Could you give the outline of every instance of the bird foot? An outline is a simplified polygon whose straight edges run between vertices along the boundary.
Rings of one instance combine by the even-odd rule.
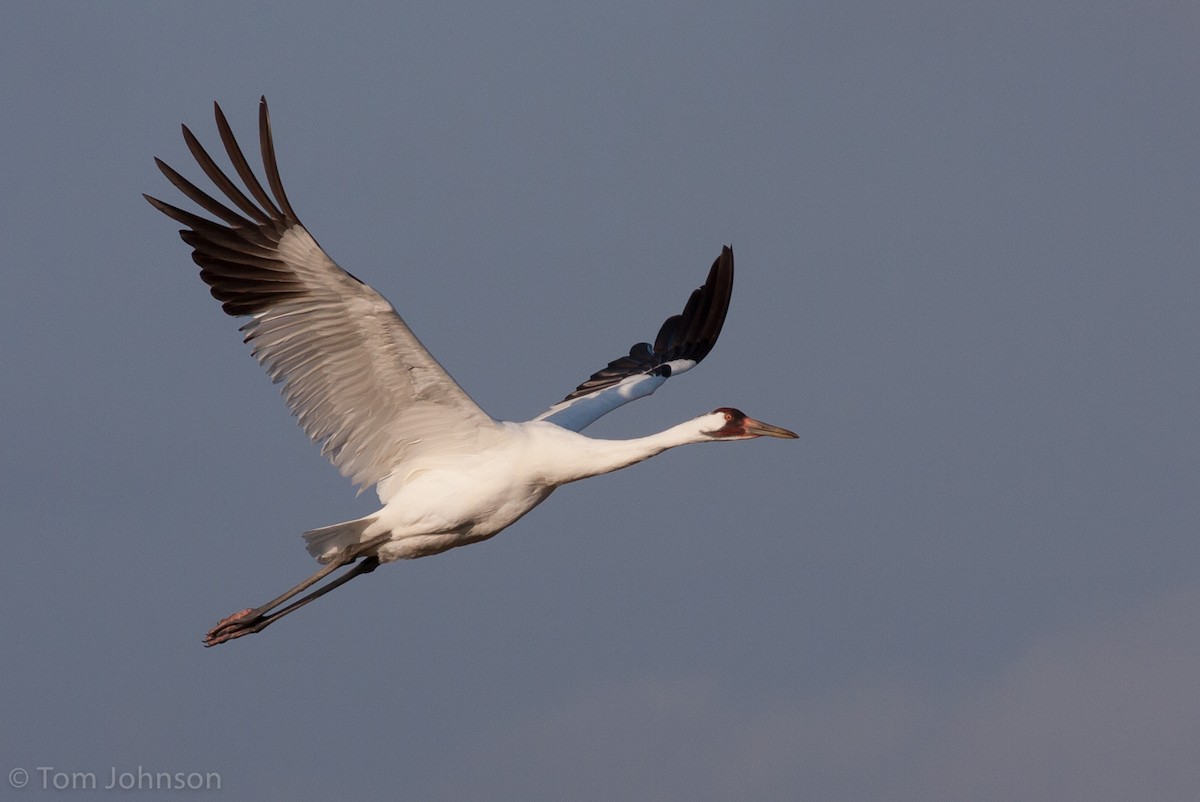
[[[259,631],[260,627],[255,627],[256,623],[261,623],[263,617],[256,609],[248,608],[223,619],[206,634],[204,640],[204,646],[209,647]]]

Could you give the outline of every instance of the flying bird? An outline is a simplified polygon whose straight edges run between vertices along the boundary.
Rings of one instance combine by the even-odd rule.
[[[796,438],[794,432],[753,419],[733,407],[722,407],[653,435],[626,440],[595,439],[580,433],[601,416],[630,401],[651,394],[668,379],[694,367],[711,351],[722,329],[731,296],[735,260],[731,248],[724,246],[701,287],[692,292],[682,313],[666,319],[652,344],[641,341],[537,417],[524,423],[495,420],[479,407],[425,348],[385,298],[332,261],[300,221],[284,191],[277,164],[266,99],[259,103],[259,141],[269,194],[252,171],[219,105],[213,103],[217,128],[228,157],[245,192],[215,162],[185,124],[181,131],[191,155],[225,200],[215,199],[156,157],[157,167],[181,193],[217,220],[209,219],[145,195],[151,205],[184,226],[180,233],[211,292],[230,316],[250,318],[241,328],[252,354],[277,384],[298,423],[332,463],[361,490],[374,485],[382,507],[368,516],[304,532],[307,550],[324,567],[271,602],[227,616],[205,635],[206,647],[257,632],[349,580],[394,560],[420,558],[490,538],[520,519],[561,485],[627,467],[674,447],[692,443],[771,437]],[[291,600],[348,564],[354,567],[299,599]]]

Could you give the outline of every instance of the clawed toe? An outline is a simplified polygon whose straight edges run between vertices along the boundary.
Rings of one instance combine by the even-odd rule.
[[[252,624],[263,616],[251,607],[223,619],[205,635],[204,644],[208,647],[257,631]]]

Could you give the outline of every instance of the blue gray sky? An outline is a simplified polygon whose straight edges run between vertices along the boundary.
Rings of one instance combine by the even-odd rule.
[[[122,4],[8,3],[0,33],[0,233],[7,257],[0,273],[0,467],[5,551],[0,589],[6,692],[0,696],[0,769],[31,774],[17,799],[55,796],[39,768],[109,779],[111,772],[218,772],[223,799],[1190,800],[1200,797],[1200,426],[1198,227],[1200,204],[1200,14],[1193,3],[865,3],[837,1],[718,4]],[[725,242],[734,244],[739,273],[723,338],[701,367],[596,425],[600,436],[634,437],[727,404],[800,432],[801,440],[693,446],[564,490],[495,540],[428,559],[383,567],[262,634],[206,651],[199,638],[219,617],[263,601],[313,570],[299,533],[372,510],[308,442],[200,280],[174,225],[143,202],[142,191],[174,199],[152,156],[199,178],[178,132],[181,121],[214,144],[211,101],[220,100],[238,134],[252,142],[258,95],[269,97],[284,183],[300,216],[336,260],[384,293],[465,388],[497,418],[528,419],[679,310]]]

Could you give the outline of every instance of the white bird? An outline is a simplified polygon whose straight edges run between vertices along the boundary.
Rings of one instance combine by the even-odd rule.
[[[266,98],[259,104],[259,133],[262,159],[271,195],[264,190],[244,156],[219,105],[214,103],[216,124],[229,159],[251,197],[247,197],[217,165],[185,125],[182,135],[199,166],[235,209],[213,198],[156,158],[159,169],[177,189],[223,223],[201,217],[145,195],[155,208],[187,227],[180,232],[212,293],[230,316],[251,318],[242,328],[253,355],[273,378],[303,429],[340,471],[362,489],[375,485],[382,507],[369,516],[305,532],[308,552],[325,567],[271,602],[224,618],[204,637],[207,647],[260,630],[312,600],[383,563],[432,555],[492,537],[545,500],[560,485],[630,466],[670,448],[691,443],[798,435],[725,406],[653,435],[627,440],[594,439],[579,433],[605,413],[652,392],[672,376],[690,370],[710,352],[723,326],[733,284],[733,253],[725,246],[702,287],[692,293],[683,312],[665,320],[653,345],[640,342],[530,422],[496,421],[479,407],[428,352],[384,297],[334,263],[301,223],[284,193],[275,156]],[[285,607],[280,606],[343,566],[359,562],[350,571]]]

